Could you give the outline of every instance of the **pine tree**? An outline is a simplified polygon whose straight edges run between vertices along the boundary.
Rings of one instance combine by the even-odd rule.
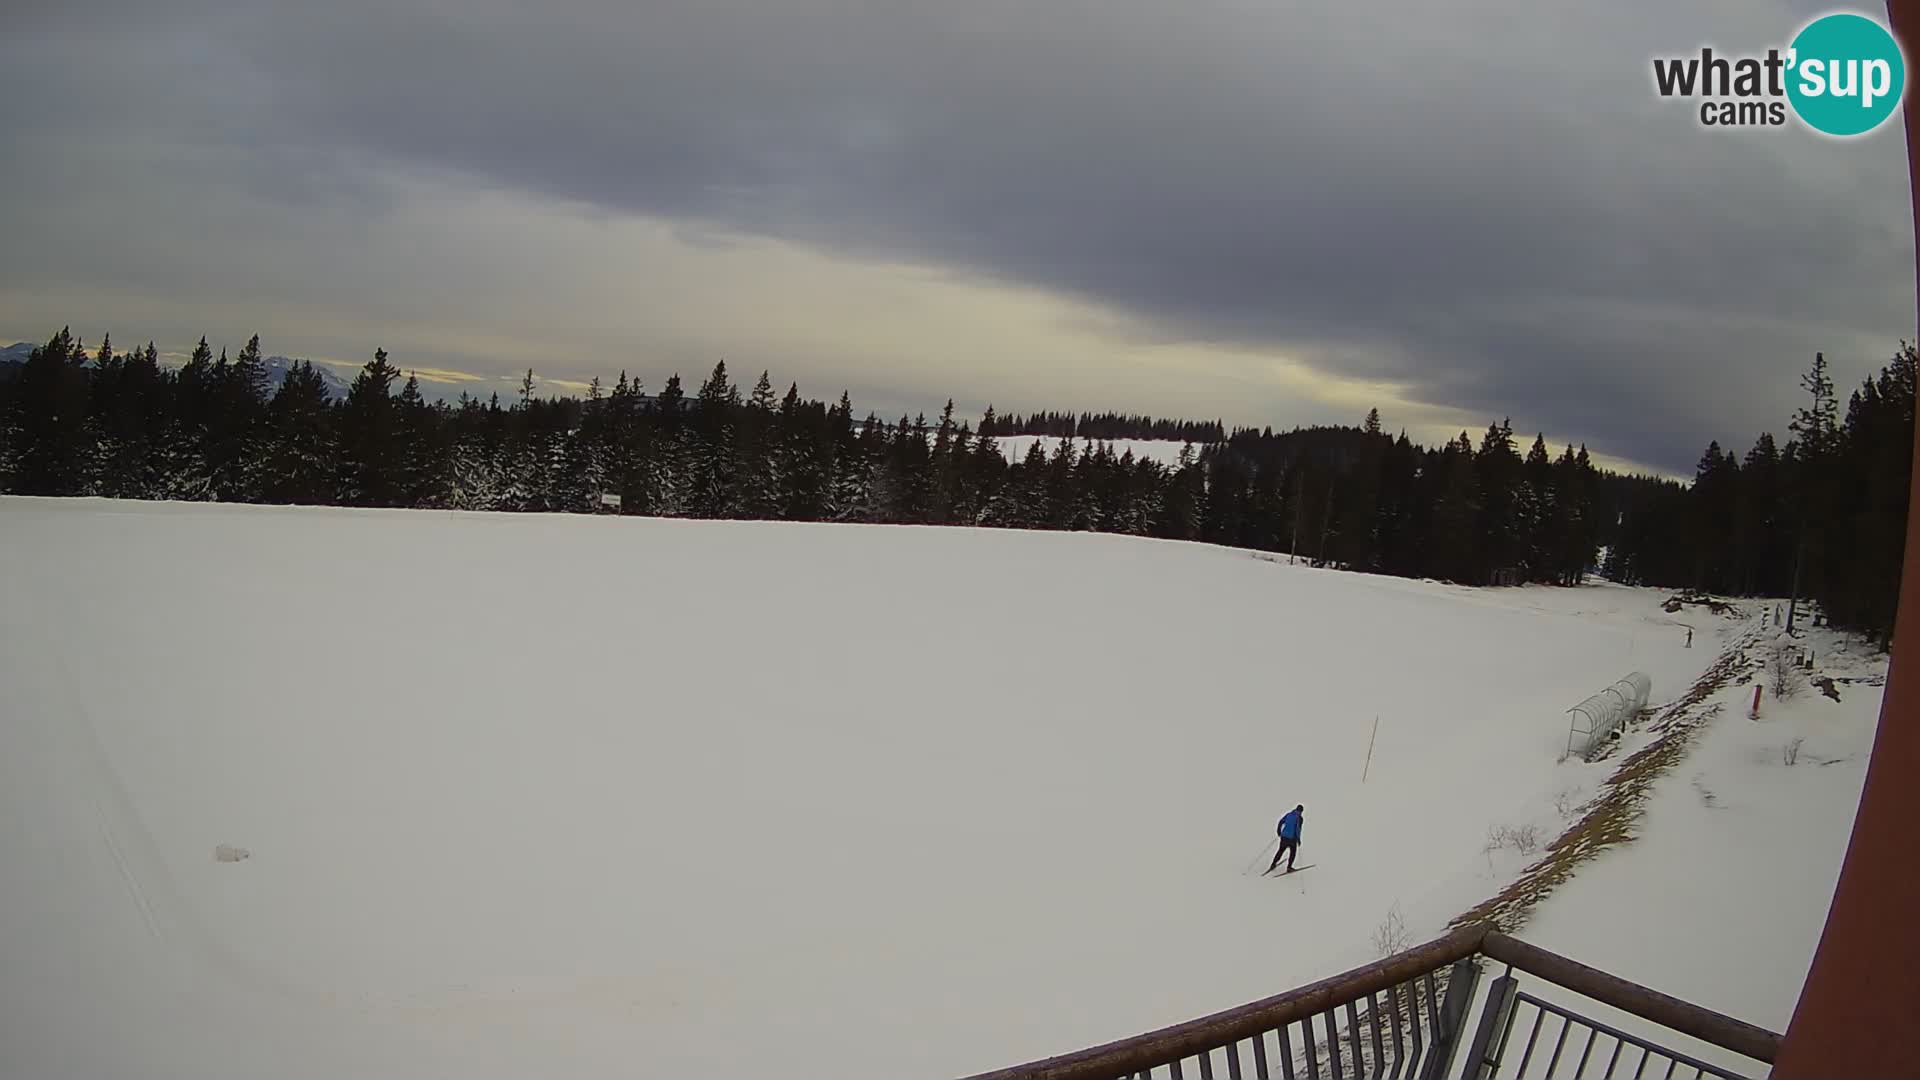
[[[337,499],[338,460],[332,428],[333,410],[325,384],[310,361],[295,362],[267,406],[266,464],[262,488],[264,501],[283,504],[326,505]]]
[[[230,369],[229,376],[236,400],[247,405],[263,403],[268,396],[269,378],[262,358],[260,340],[257,334],[251,337]]]
[[[268,377],[261,356],[260,339],[254,334],[233,363],[227,364],[224,352],[213,370],[213,389],[207,427],[205,456],[211,483],[211,496],[218,501],[249,502],[260,498],[263,481],[260,469],[263,430],[266,414]]]
[[[1823,353],[1817,353],[1812,366],[1801,378],[1801,386],[1811,397],[1811,404],[1798,410],[1789,428],[1798,436],[1803,458],[1810,460],[1825,458],[1835,451],[1838,434],[1837,427],[1838,406],[1828,364]]]
[[[164,491],[164,434],[170,412],[170,379],[160,367],[156,345],[150,340],[144,348],[127,355],[117,369],[120,378],[111,402],[109,426],[116,454],[104,462],[104,494],[125,498],[158,498]]]
[[[1552,461],[1542,433],[1538,433],[1523,462],[1520,484],[1516,493],[1515,520],[1518,537],[1518,552],[1529,582],[1551,582],[1556,580],[1556,528],[1559,518],[1553,475]]]
[[[1781,456],[1772,434],[1763,432],[1746,455],[1741,471],[1737,509],[1738,534],[1744,539],[1737,576],[1740,591],[1747,595],[1780,595],[1790,588],[1790,580],[1780,571],[1791,561],[1791,548],[1783,542],[1786,527]]]
[[[776,401],[770,378],[770,372],[764,369],[754,387],[747,406],[761,414],[772,414]]]
[[[1562,585],[1577,585],[1594,555],[1586,537],[1590,529],[1588,518],[1590,502],[1573,447],[1569,443],[1552,464],[1549,484],[1552,492],[1552,503],[1544,526],[1543,545],[1552,582]]]
[[[1481,517],[1481,497],[1475,467],[1475,457],[1470,437],[1463,431],[1456,441],[1443,450],[1437,466],[1443,484],[1433,512],[1433,531],[1429,573],[1447,580],[1472,583],[1481,576],[1475,550],[1476,523]]]
[[[15,447],[14,490],[27,495],[68,495],[80,493],[85,482],[87,401],[86,353],[65,327],[42,347],[33,350],[21,370],[14,392],[14,410],[8,424]]]
[[[1694,555],[1694,570],[1690,584],[1697,590],[1728,593],[1735,588],[1732,549],[1737,521],[1739,477],[1737,460],[1730,454],[1723,452],[1717,440],[1711,442],[1697,465],[1690,501],[1692,534],[1690,548]]]
[[[365,365],[351,386],[340,417],[342,465],[340,493],[347,505],[377,507],[399,505],[404,477],[398,411],[390,386],[399,373],[389,362],[385,349],[376,349],[374,359]]]
[[[1178,455],[1175,468],[1168,484],[1159,535],[1168,539],[1191,540],[1199,538],[1206,512],[1204,473],[1191,441],[1184,443]]]
[[[96,496],[106,494],[106,489],[112,482],[106,473],[108,459],[117,452],[115,442],[109,429],[104,390],[108,384],[117,383],[120,377],[121,361],[113,354],[110,334],[104,335],[99,349],[87,363],[89,370],[85,372],[87,388],[85,413],[80,440],[80,461],[78,493]]]
[[[730,383],[724,360],[719,362],[699,390],[694,414],[697,436],[693,451],[689,509],[695,517],[724,518],[734,516],[739,503],[739,493],[736,487],[739,465],[735,414],[740,398],[738,389]]]
[[[213,498],[213,482],[206,452],[212,415],[216,407],[217,385],[212,353],[204,335],[199,341],[189,359],[174,375],[171,415],[163,435],[161,496],[167,499],[193,501]]]
[[[734,499],[739,516],[759,520],[777,519],[782,516],[785,469],[791,464],[781,437],[774,393],[768,372],[763,370],[739,419],[738,447],[739,491]],[[789,396],[797,399],[797,386]]]
[[[82,489],[87,494],[121,498],[142,498],[148,454],[141,389],[135,385],[140,373],[129,367],[138,361],[138,352],[122,356],[114,354],[110,335],[106,335],[93,359],[88,388],[88,403],[83,442],[85,480]]]
[[[693,436],[684,423],[685,399],[680,376],[677,372],[668,379],[655,403],[659,429],[654,438],[653,451],[646,461],[645,479],[646,501],[652,513],[669,517],[685,516],[689,511],[694,473],[691,441]]]
[[[410,372],[397,401],[397,418],[400,444],[399,465],[396,480],[399,505],[411,507],[440,507],[447,502],[450,480],[446,472],[448,457],[443,446],[438,418],[433,408],[425,402],[416,372]]]
[[[1817,352],[1812,365],[1799,382],[1811,399],[1808,405],[1798,410],[1789,426],[1795,437],[1789,447],[1791,504],[1794,519],[1795,551],[1786,629],[1794,630],[1803,586],[1817,592],[1823,588],[1818,569],[1825,560],[1824,531],[1834,517],[1835,471],[1838,454],[1837,400],[1825,355]]]
[[[506,484],[504,456],[507,420],[496,392],[485,406],[463,393],[453,416],[454,433],[450,452],[448,505],[456,509],[495,510],[504,509]]]
[[[1514,446],[1510,419],[1498,425],[1490,425],[1474,461],[1480,511],[1476,550],[1465,570],[1466,580],[1477,583],[1488,581],[1492,572],[1512,569],[1520,559],[1522,545],[1520,524],[1516,507],[1520,471],[1523,464]]]
[[[959,523],[969,525],[986,525],[996,523],[1003,513],[1002,501],[1005,495],[1009,464],[998,438],[984,430],[997,424],[990,407],[982,421],[982,431],[976,435],[963,467],[966,475],[965,484],[971,495],[966,518]]]
[[[1877,376],[1866,380],[1852,395],[1828,465],[1828,475],[1841,479],[1826,496],[1825,514],[1809,525],[1808,561],[1814,566],[1806,589],[1830,624],[1864,632],[1885,646],[1891,641],[1902,569],[1914,436],[1916,355],[1906,342]]]
[[[967,498],[964,483],[966,476],[963,451],[956,443],[958,428],[953,418],[954,401],[948,398],[935,428],[930,457],[929,503],[926,519],[931,524],[948,524],[964,513],[963,505]]]
[[[825,484],[823,516],[828,521],[859,520],[865,515],[868,494],[866,488],[867,468],[854,424],[850,396],[844,389],[838,401],[829,411],[825,433],[817,450]]]

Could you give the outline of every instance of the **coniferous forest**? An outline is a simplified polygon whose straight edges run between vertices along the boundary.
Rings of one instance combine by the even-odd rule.
[[[1376,410],[1360,425],[1279,432],[1116,414],[1044,413],[956,422],[951,402],[938,418],[856,419],[848,394],[828,403],[777,389],[764,371],[747,387],[720,364],[690,393],[675,374],[656,389],[622,373],[610,389],[595,381],[584,397],[539,397],[531,370],[514,398],[428,402],[415,379],[377,350],[340,401],[311,363],[295,363],[275,387],[256,337],[232,360],[202,343],[184,366],[162,365],[153,345],[117,354],[108,340],[89,352],[64,329],[22,362],[0,366],[0,492],[289,504],[567,512],[601,512],[603,493],[621,496],[620,513],[681,517],[865,522],[1101,531],[1291,553],[1320,565],[1473,584],[1575,583],[1592,570],[1618,581],[1736,595],[1803,596],[1835,624],[1889,640],[1898,588],[1914,435],[1916,351],[1904,343],[1877,376],[1854,388],[1835,387],[1823,355],[1800,380],[1804,403],[1777,437],[1762,432],[1746,451],[1709,444],[1690,484],[1597,469],[1584,449],[1519,438],[1506,421],[1431,448],[1388,434]],[[1100,439],[1171,438],[1190,443],[1171,466],[1111,450]],[[1006,461],[998,436],[1047,433],[1073,440]]]

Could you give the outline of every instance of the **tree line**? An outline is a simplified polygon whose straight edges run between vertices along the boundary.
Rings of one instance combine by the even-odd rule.
[[[1194,421],[1161,419],[1143,415],[1108,413],[1037,412],[984,418],[978,434],[998,437],[1032,435],[1099,441],[1146,440],[1209,443],[1221,442],[1227,433],[1220,421]]]
[[[1602,571],[1622,581],[1685,585],[1726,595],[1807,596],[1833,624],[1863,630],[1883,643],[1890,642],[1901,575],[1914,443],[1916,358],[1915,347],[1904,343],[1887,364],[1848,394],[1844,410],[1826,358],[1819,354],[1799,382],[1807,400],[1791,419],[1785,444],[1763,432],[1743,455],[1712,441],[1700,457],[1692,484],[1654,482],[1624,512],[1619,537],[1608,549]]]
[[[1520,439],[1506,420],[1430,449],[1385,432],[1376,409],[1358,426],[1220,431],[1218,423],[1158,428],[1162,420],[1066,414],[1080,434],[1008,461],[997,437],[1033,421],[986,413],[977,428],[953,416],[857,420],[847,393],[830,403],[776,391],[767,371],[746,388],[720,362],[690,396],[676,373],[654,393],[623,372],[609,390],[596,379],[584,396],[541,397],[528,370],[515,397],[433,402],[379,350],[337,402],[312,364],[298,363],[272,388],[256,336],[232,360],[201,342],[184,366],[162,366],[152,345],[118,354],[106,340],[91,354],[64,329],[0,383],[0,490],[20,494],[517,511],[593,512],[617,494],[621,513],[712,518],[903,523],[1114,532],[1290,553],[1316,564],[1473,584],[1576,583],[1594,569],[1623,582],[1739,594],[1808,596],[1835,623],[1887,639],[1898,587],[1914,421],[1914,349],[1904,344],[1880,374],[1852,392],[1843,416],[1824,355],[1801,381],[1809,395],[1782,445],[1764,433],[1742,459],[1711,444],[1691,485],[1597,468],[1585,448]],[[1129,432],[1204,431],[1171,464],[1120,452],[1086,433],[1086,420],[1123,422]]]

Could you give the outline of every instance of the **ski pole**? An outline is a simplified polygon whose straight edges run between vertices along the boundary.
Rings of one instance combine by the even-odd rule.
[[[1278,842],[1278,838],[1276,837],[1265,844],[1243,871],[1243,876],[1250,874],[1257,864],[1260,859],[1266,857],[1270,849]]]

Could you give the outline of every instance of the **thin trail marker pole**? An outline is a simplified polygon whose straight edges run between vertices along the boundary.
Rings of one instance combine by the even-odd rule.
[[[1363,783],[1365,782],[1370,771],[1370,761],[1378,731],[1379,717],[1376,715],[1375,721],[1373,727],[1373,732],[1369,744],[1365,767],[1363,769]]]

